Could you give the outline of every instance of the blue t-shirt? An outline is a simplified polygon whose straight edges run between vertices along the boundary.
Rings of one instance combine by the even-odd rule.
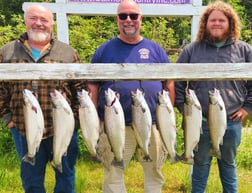
[[[157,44],[145,38],[140,42],[136,44],[129,44],[122,41],[118,38],[115,38],[101,45],[95,52],[91,61],[91,63],[169,63],[168,57],[164,50]],[[109,81],[99,82],[100,88],[98,99],[98,112],[101,120],[104,120],[105,92],[108,88],[110,88],[119,93],[120,98],[119,99],[124,111],[126,125],[131,125],[132,120],[131,109],[132,102],[131,97],[131,91],[135,91],[137,88],[143,90],[144,90],[145,96],[146,101],[149,106],[152,115],[152,119],[153,123],[156,123],[156,107],[158,99],[158,92],[162,90],[162,85],[161,81],[137,81]],[[103,69],[106,70],[106,68]]]
[[[37,61],[40,55],[40,50],[34,49],[36,48],[31,47],[32,51],[32,54],[35,61]]]

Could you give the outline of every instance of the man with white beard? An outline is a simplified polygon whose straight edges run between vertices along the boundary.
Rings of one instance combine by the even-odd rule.
[[[84,89],[84,82],[78,81],[48,80],[24,80],[22,81],[0,82],[0,116],[2,121],[10,128],[15,144],[20,161],[21,178],[24,192],[29,193],[45,193],[44,181],[46,168],[47,163],[52,160],[53,154],[53,137],[54,133],[52,111],[53,107],[49,93],[57,89],[61,90],[69,103],[75,114],[75,130],[66,154],[62,160],[62,173],[55,170],[56,185],[55,183],[54,193],[74,193],[75,166],[78,150],[77,136],[78,120],[77,112],[78,108],[77,100],[77,91]],[[25,10],[24,19],[27,32],[21,35],[18,39],[4,45],[0,51],[0,62],[3,63],[29,63],[79,63],[80,61],[77,52],[70,46],[53,38],[52,33],[54,21],[52,12],[43,6],[35,4],[30,6]],[[23,158],[27,151],[27,142],[25,136],[26,131],[24,122],[23,103],[22,91],[25,89],[32,90],[40,103],[44,117],[44,127],[43,139],[37,152],[35,158],[35,165],[25,162]]]

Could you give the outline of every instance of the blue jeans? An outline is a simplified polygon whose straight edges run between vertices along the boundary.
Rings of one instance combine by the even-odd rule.
[[[235,160],[237,149],[241,140],[241,130],[242,126],[241,123],[232,121],[233,120],[228,120],[227,125],[227,129],[224,136],[223,141],[223,145],[220,145],[220,148],[222,159],[217,159],[218,166],[219,170],[219,173],[224,193],[237,193],[237,185],[236,164]],[[202,121],[203,134],[201,134],[197,152],[194,152],[194,162],[192,176],[192,193],[204,193],[206,187],[210,169],[212,157],[208,155],[209,151],[211,147],[209,131],[206,121]]]
[[[46,139],[42,140],[38,151],[36,154],[35,162],[35,166],[32,165],[23,161],[22,162],[22,158],[27,152],[27,145],[25,137],[21,136],[18,132],[16,128],[12,128],[11,131],[14,141],[19,158],[21,162],[20,166],[22,183],[25,193],[45,193],[46,191],[44,185],[45,172],[47,163],[52,160],[53,156],[52,151],[53,153],[53,136]],[[75,174],[75,170],[74,166],[76,162],[78,152],[77,131],[75,131],[73,135],[72,139],[68,148],[67,155],[62,157],[62,164],[63,172],[61,173],[56,170],[55,171],[56,184],[54,189],[54,193],[74,193]]]

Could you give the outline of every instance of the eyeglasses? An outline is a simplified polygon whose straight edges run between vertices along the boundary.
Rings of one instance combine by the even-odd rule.
[[[140,14],[134,13],[129,14],[123,13],[119,13],[121,14],[118,14],[120,20],[126,20],[128,16],[129,16],[131,20],[137,20],[139,15]]]

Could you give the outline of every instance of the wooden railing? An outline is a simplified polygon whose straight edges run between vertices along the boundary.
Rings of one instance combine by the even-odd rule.
[[[168,80],[166,79],[175,80],[231,80],[252,79],[252,63],[169,63],[119,63],[93,63],[95,64],[87,63],[76,64],[70,63],[69,64],[63,63],[52,63],[48,64],[42,63],[0,63],[0,80],[19,80],[60,79],[74,79],[97,80]]]

